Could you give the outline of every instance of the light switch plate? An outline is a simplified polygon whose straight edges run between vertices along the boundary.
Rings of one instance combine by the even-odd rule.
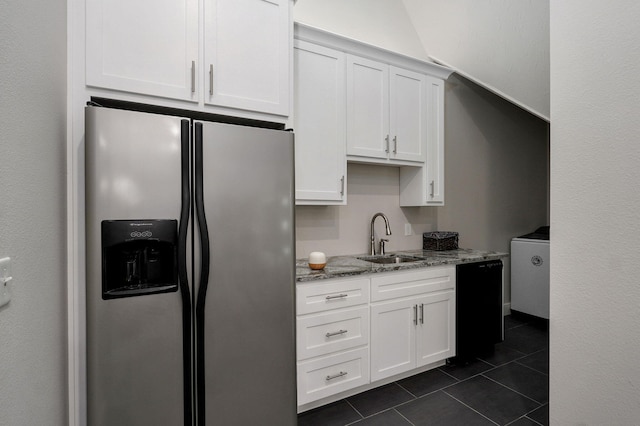
[[[410,223],[405,223],[405,236],[409,236],[413,235],[413,231],[412,226]]]
[[[12,281],[13,278],[11,272],[11,259],[9,257],[0,259],[0,307],[8,304],[11,299]]]

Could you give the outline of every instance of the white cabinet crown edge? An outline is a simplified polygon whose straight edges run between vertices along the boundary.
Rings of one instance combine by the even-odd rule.
[[[294,24],[294,38],[341,51],[369,59],[394,65],[413,71],[430,75],[445,80],[455,71],[453,69],[431,62],[426,61],[392,51],[353,39],[349,38],[314,27],[296,22]]]

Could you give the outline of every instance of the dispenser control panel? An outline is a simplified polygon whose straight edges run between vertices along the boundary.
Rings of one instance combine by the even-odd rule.
[[[108,220],[102,221],[102,299],[112,299],[178,291],[178,272],[177,251],[178,247],[177,220]]]

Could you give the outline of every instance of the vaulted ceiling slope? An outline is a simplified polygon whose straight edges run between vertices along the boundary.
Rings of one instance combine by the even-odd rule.
[[[549,0],[544,0],[401,0],[430,59],[450,66],[466,76],[549,122],[549,86]]]
[[[294,9],[294,20],[301,23],[350,38],[409,56],[428,61],[428,57],[401,0],[298,0]]]
[[[549,49],[549,0],[298,0],[294,10],[294,19],[299,22],[421,59],[429,59],[455,69],[458,73],[517,105],[544,120],[549,121],[550,110]]]

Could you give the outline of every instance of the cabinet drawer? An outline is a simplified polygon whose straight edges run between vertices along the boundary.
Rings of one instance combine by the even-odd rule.
[[[369,307],[354,308],[338,311],[333,311],[297,318],[297,354],[298,360],[329,354],[336,351],[354,348],[369,343]]]
[[[436,291],[455,288],[455,266],[448,266],[446,267],[437,267],[404,272],[397,272],[377,275],[371,278],[371,298],[372,302],[396,298],[416,295]]]
[[[368,347],[350,351],[303,363],[299,363],[297,367],[298,387],[298,404],[301,405],[344,391],[369,383]]]
[[[296,306],[298,315],[312,313],[369,303],[369,279],[357,278],[359,279],[333,280],[325,280],[318,283],[298,283],[296,290]]]

